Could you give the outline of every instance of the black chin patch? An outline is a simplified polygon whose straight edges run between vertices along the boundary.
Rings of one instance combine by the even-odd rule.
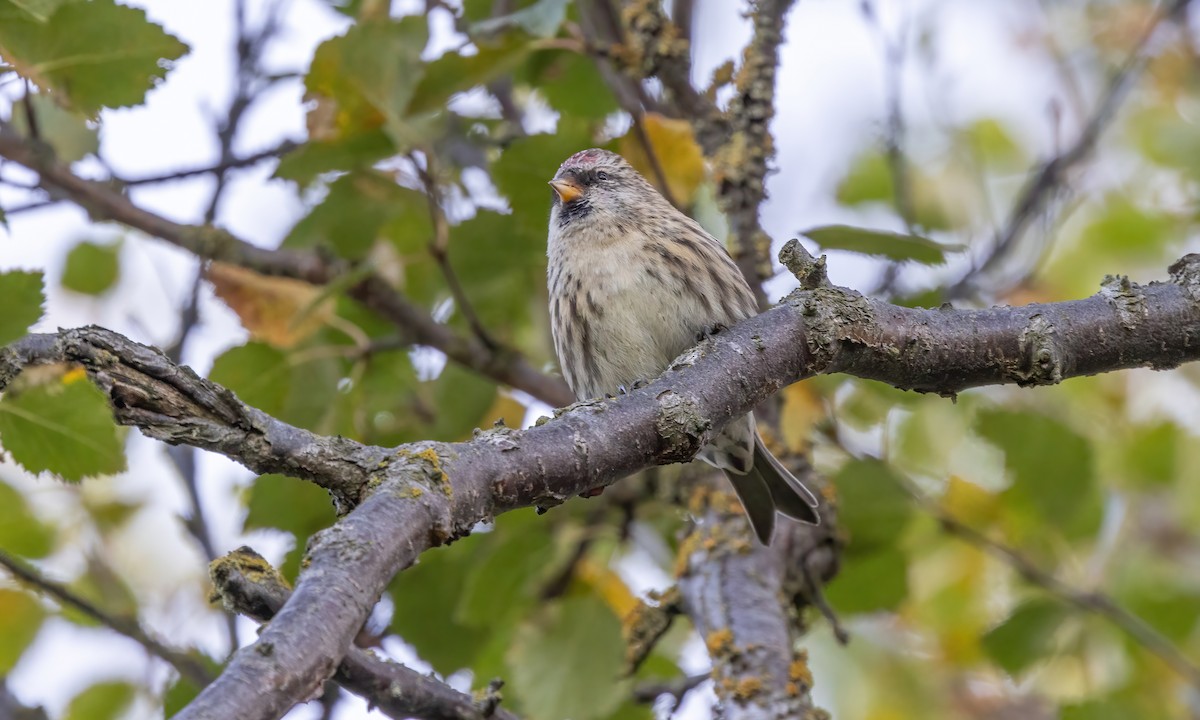
[[[592,208],[589,202],[585,199],[579,199],[572,202],[563,204],[559,209],[558,220],[558,225],[562,227],[580,218],[584,217],[590,213]]]

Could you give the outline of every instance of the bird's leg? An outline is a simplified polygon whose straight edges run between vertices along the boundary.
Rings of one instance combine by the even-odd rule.
[[[728,329],[728,327],[722,323],[716,323],[711,326],[698,332],[696,336],[697,343],[710,339],[716,335]]]

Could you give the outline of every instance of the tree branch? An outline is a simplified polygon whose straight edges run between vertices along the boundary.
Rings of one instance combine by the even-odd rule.
[[[125,196],[108,184],[79,178],[66,166],[55,161],[47,148],[30,143],[7,126],[0,126],[0,156],[38,172],[43,186],[66,194],[96,220],[119,222],[189,251],[203,259],[232,263],[264,274],[291,277],[319,285],[329,284],[351,272],[352,268],[346,263],[314,253],[264,249],[250,244],[221,229],[180,224],[136,206]],[[476,338],[460,335],[452,329],[435,321],[428,312],[410,302],[377,274],[369,273],[347,290],[349,295],[397,326],[411,342],[436,348],[456,362],[496,381],[526,392],[552,405],[564,405],[573,401],[573,395],[562,380],[539,372],[514,350],[507,348],[493,351]]]
[[[202,687],[213,681],[214,677],[207,667],[195,657],[187,653],[169,648],[149,635],[135,620],[112,615],[67,588],[44,577],[35,569],[16,558],[0,551],[0,563],[12,576],[38,593],[47,596],[64,605],[72,607],[93,620],[140,644],[151,654],[167,662],[193,684]]]
[[[437,680],[397,663],[381,658],[366,650],[351,646],[333,675],[335,681],[366,700],[373,707],[392,718],[418,718],[425,720],[516,720],[515,716],[501,708],[488,713],[470,697]],[[286,603],[292,592],[281,575],[249,547],[242,547],[213,562],[209,568],[216,595],[229,611],[244,615],[264,624],[270,621]]]
[[[730,419],[741,416],[783,386],[818,373],[843,372],[905,388],[948,395],[985,384],[1048,385],[1072,377],[1134,367],[1169,368],[1200,357],[1200,255],[1189,255],[1172,267],[1171,282],[1139,286],[1123,278],[1108,278],[1097,295],[1080,301],[983,310],[902,308],[824,284],[794,293],[783,304],[711,338],[679,357],[657,381],[621,397],[576,403],[554,419],[527,430],[491,429],[462,444],[417,443],[390,449],[369,447],[341,438],[326,438],[286,425],[240,403],[231,393],[169,362],[162,354],[96,327],[28,337],[0,351],[0,389],[31,362],[77,361],[109,396],[117,419],[163,441],[191,443],[221,452],[260,472],[280,472],[317,481],[354,510],[310,541],[306,568],[291,599],[254,644],[237,652],[220,678],[207,688],[179,718],[274,718],[315,691],[334,669],[389,580],[426,549],[469,533],[477,522],[515,508],[553,505],[652,465],[690,460]]]

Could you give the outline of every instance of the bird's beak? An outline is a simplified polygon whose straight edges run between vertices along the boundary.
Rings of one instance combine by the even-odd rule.
[[[583,193],[583,188],[571,180],[563,179],[549,180],[549,184],[553,189],[564,204],[568,203],[580,197]]]

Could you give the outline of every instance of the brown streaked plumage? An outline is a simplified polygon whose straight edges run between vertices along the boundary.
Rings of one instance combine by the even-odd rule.
[[[567,158],[550,183],[554,191],[548,239],[550,309],[555,348],[566,380],[579,399],[594,398],[660,374],[672,360],[716,326],[729,326],[758,312],[754,296],[725,248],[696,222],[677,210],[618,154],[591,148]],[[757,536],[765,544],[771,540],[776,511],[805,522],[817,524],[816,498],[765,449],[757,433],[752,414],[730,423],[697,457],[725,471],[740,499]]]

